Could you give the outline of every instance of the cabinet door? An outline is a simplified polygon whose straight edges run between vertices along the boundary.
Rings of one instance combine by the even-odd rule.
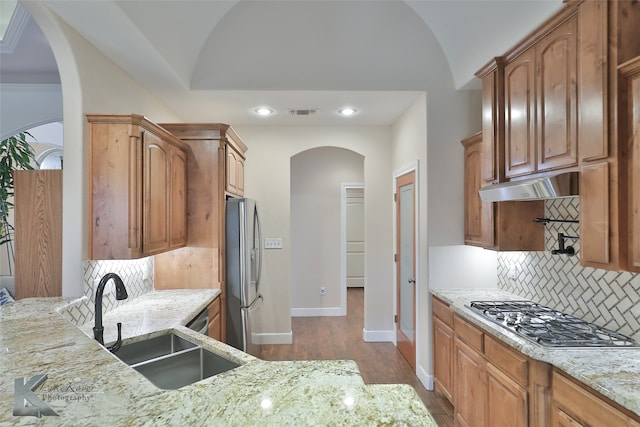
[[[170,246],[173,247],[185,246],[187,239],[187,167],[186,169],[187,160],[186,153],[182,150],[175,147],[171,147],[171,163],[170,161],[171,174],[170,187],[171,185],[170,200],[171,207],[170,224]]]
[[[537,102],[538,110],[537,115],[538,129],[537,133],[538,163],[536,168],[540,171],[577,165],[577,87],[576,83],[577,67],[577,16],[575,15],[542,39],[537,46],[537,56],[539,75],[537,83],[538,93]]]
[[[208,312],[209,321],[208,332],[208,336],[217,340],[221,341],[221,327],[220,304],[220,298],[218,297],[209,305]]]
[[[536,138],[535,131],[535,53],[534,49],[530,48],[505,66],[505,177],[511,177],[530,173],[535,170],[535,142]]]
[[[627,125],[624,131],[628,133],[629,147],[631,151],[628,168],[629,174],[630,191],[628,193],[630,197],[630,210],[628,210],[630,217],[630,228],[629,232],[630,244],[630,264],[634,271],[640,271],[640,56],[635,61],[629,64],[630,69],[628,79],[628,90],[626,106],[626,117]]]
[[[455,422],[459,425],[471,427],[481,427],[486,425],[486,407],[487,399],[486,386],[485,363],[481,355],[456,337],[454,341],[455,355],[455,371],[454,402],[455,412],[454,414]]]
[[[453,357],[454,333],[453,329],[436,317],[434,317],[434,363],[435,385],[436,392],[442,393],[451,403],[453,400]]]
[[[242,196],[244,191],[244,160],[240,154],[234,150],[232,146],[228,144],[226,148],[227,153],[226,170],[226,190],[231,193]]]
[[[503,68],[497,68],[482,78],[482,132],[483,138],[482,147],[482,177],[485,182],[490,183],[499,182],[502,177],[504,159],[503,148],[504,144],[503,139],[503,119],[502,112],[503,108],[501,101],[503,98],[503,83],[502,79],[503,73]]]
[[[170,178],[171,145],[149,132],[145,132],[143,138],[143,157],[144,161],[143,172],[143,252],[148,255],[160,252],[169,247]]]
[[[611,260],[609,236],[610,224],[609,205],[610,201],[609,194],[609,164],[606,161],[581,167],[580,188],[585,190],[580,193],[580,223],[581,257],[583,263],[607,265]]]
[[[580,4],[579,13],[579,35],[578,60],[580,64],[578,71],[578,108],[579,112],[578,135],[581,161],[589,161],[606,158],[609,154],[608,139],[608,103],[610,98],[608,94],[608,37],[607,10],[609,2],[599,1],[586,1]]]
[[[515,426],[526,427],[528,424],[528,407],[527,390],[520,386],[504,374],[490,363],[486,364],[487,381],[487,425],[493,427],[511,427]]]
[[[483,204],[478,193],[482,183],[482,136],[478,134],[463,141],[465,146],[464,155],[464,172],[465,194],[464,206],[465,210],[464,215],[464,228],[465,244],[483,246],[484,241],[483,236],[483,221],[489,213],[491,203]]]

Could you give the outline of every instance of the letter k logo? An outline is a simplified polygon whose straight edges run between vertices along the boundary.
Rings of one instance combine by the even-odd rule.
[[[58,414],[48,405],[32,392],[47,380],[47,374],[35,375],[27,381],[24,377],[15,379],[14,400],[13,416],[35,416],[39,418],[48,415],[58,416]]]

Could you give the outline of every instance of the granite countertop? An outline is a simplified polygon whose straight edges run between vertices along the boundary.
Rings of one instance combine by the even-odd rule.
[[[137,298],[105,315],[105,341],[115,339],[115,332],[108,332],[117,320],[122,322],[125,342],[170,332],[189,339],[207,349],[241,365],[237,368],[175,390],[163,390],[156,387],[143,376],[122,362],[92,339],[91,324],[76,327],[55,310],[71,301],[61,298],[26,299],[0,307],[0,425],[72,425],[95,426],[111,425],[152,426],[158,425],[267,426],[329,425],[334,426],[373,425],[437,426],[414,389],[408,385],[365,385],[354,361],[295,361],[273,362],[261,360],[183,326],[218,295],[210,291],[159,291]],[[48,377],[33,393],[56,412],[59,416],[14,416],[15,379],[24,378],[28,381],[41,373]]]
[[[465,306],[472,301],[481,300],[524,300],[520,296],[496,289],[458,289],[452,290],[432,289],[431,293],[450,305],[454,312],[522,353],[536,360],[547,362],[638,415],[640,415],[640,348],[548,348],[534,343],[509,331],[490,321],[483,318]]]

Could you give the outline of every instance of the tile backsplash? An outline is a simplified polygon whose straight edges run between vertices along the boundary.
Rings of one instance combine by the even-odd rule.
[[[93,320],[94,316],[95,298],[97,283],[101,277],[110,272],[117,273],[122,279],[128,292],[128,299],[121,301],[117,301],[114,294],[105,293],[103,297],[103,309],[105,313],[142,295],[153,290],[153,282],[154,261],[152,257],[135,260],[89,260],[83,262],[84,274],[84,296],[58,311],[75,324],[81,325]],[[111,280],[105,289],[113,285]]]
[[[550,251],[558,247],[557,232],[572,236],[579,236],[579,225],[572,223],[550,223],[545,226],[545,252],[498,252],[498,288],[508,291],[550,307],[569,313],[598,325],[631,336],[640,342],[640,275],[635,273],[611,271],[581,266],[579,260],[580,241],[567,240],[565,244],[575,246],[576,256],[552,255]],[[552,199],[545,202],[545,217],[553,219],[578,219],[579,205],[579,198]]]

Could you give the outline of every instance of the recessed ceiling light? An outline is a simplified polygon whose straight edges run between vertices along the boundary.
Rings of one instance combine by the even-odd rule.
[[[346,107],[338,110],[338,113],[344,116],[350,116],[354,115],[357,111],[356,109],[350,107]]]
[[[258,115],[264,116],[267,116],[273,114],[274,112],[274,110],[270,108],[266,107],[262,107],[255,109],[255,111]]]

